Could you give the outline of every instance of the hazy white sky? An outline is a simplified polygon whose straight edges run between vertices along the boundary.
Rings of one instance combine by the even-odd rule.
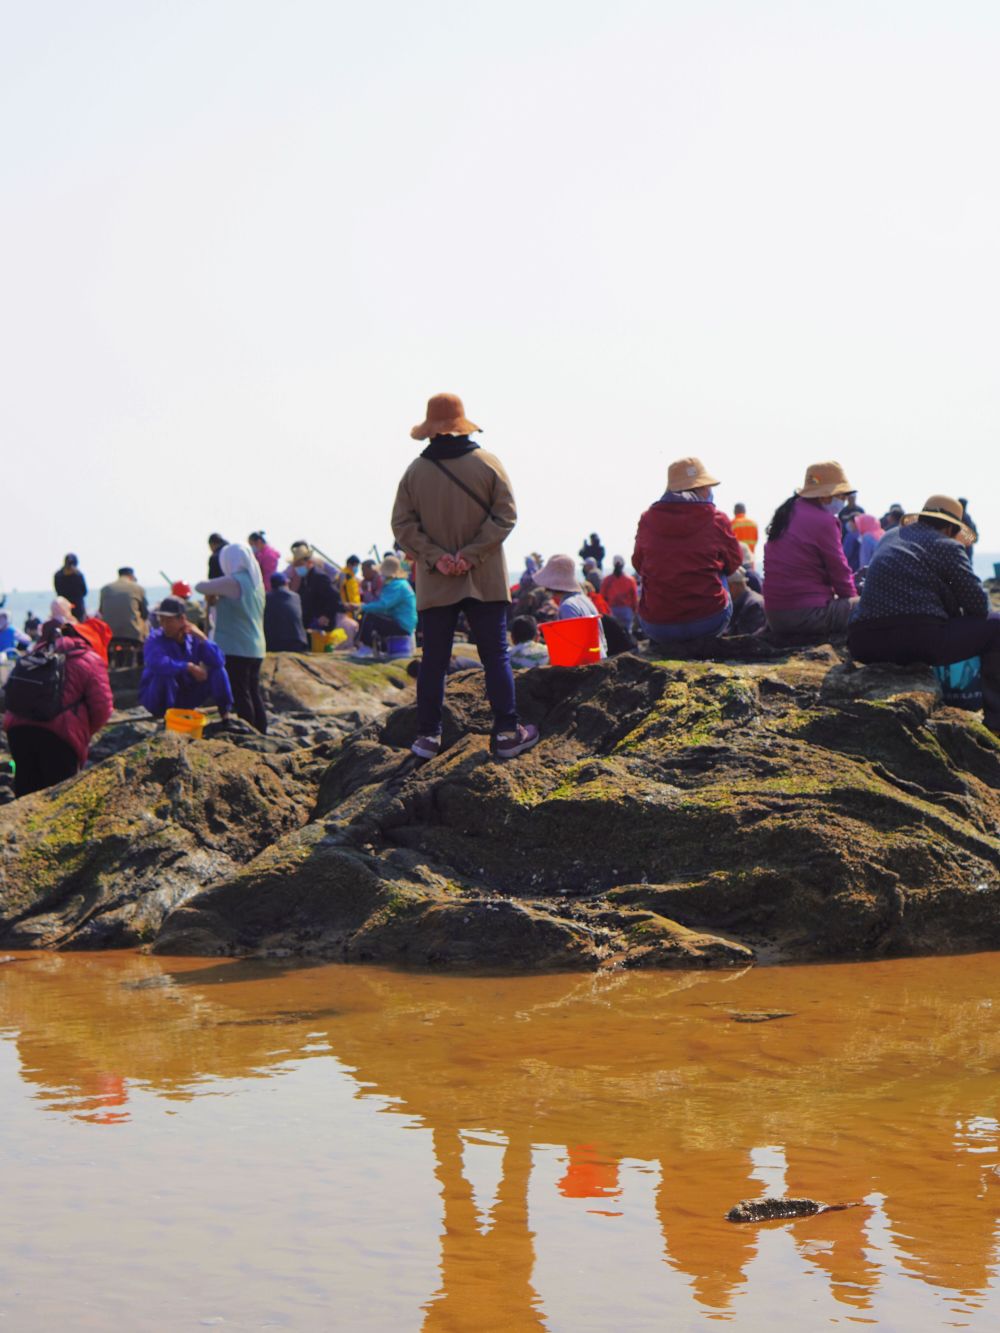
[[[931,490],[967,495],[987,546],[1000,547],[995,461],[999,422],[1000,8],[991,0],[799,0],[461,0],[173,0],[1,0],[0,229],[4,255],[0,328],[3,507],[0,584],[42,587],[68,548],[96,586],[127,562],[145,579],[202,576],[209,530],[240,538],[261,525],[281,547],[304,535],[339,557],[387,541],[394,484],[416,447],[407,436],[433,391],[458,391],[513,477],[522,519],[507,548],[513,566],[529,548],[574,550],[592,527],[628,556],[639,511],[660,495],[671,458],[696,452],[722,477],[721,506],[743,498],[762,524],[814,460],[838,457],[875,513],[895,500],[916,508]]]

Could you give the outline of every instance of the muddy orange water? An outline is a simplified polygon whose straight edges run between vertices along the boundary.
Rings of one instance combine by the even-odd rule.
[[[718,1322],[752,1330],[790,1321],[803,1330],[860,1324],[895,1330],[1000,1328],[997,1270],[1000,1199],[1000,1038],[995,1011],[1000,955],[746,972],[499,979],[436,977],[369,969],[169,960],[122,955],[19,955],[0,966],[1,1326],[14,1330],[97,1329],[592,1330],[699,1329]],[[734,1226],[724,1214],[740,1198],[786,1194],[862,1206],[766,1227]]]

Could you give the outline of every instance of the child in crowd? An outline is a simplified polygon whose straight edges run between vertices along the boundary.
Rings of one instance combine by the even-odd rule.
[[[512,647],[510,654],[510,661],[513,668],[520,669],[548,665],[549,660],[547,648],[540,640],[537,621],[530,615],[516,616],[512,622],[509,630]]]

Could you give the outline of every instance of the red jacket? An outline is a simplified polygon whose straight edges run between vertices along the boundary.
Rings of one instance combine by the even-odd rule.
[[[640,518],[632,562],[641,579],[640,617],[650,624],[681,624],[705,619],[721,612],[727,604],[727,593],[720,575],[733,573],[742,564],[742,552],[727,516],[708,502],[662,500],[651,506]]]
[[[6,731],[22,725],[37,727],[51,732],[70,745],[76,754],[81,768],[86,761],[92,736],[104,726],[113,711],[113,700],[106,667],[97,654],[77,634],[71,633],[56,639],[56,650],[67,654],[63,690],[65,709],[50,721],[38,721],[6,711],[2,723]]]

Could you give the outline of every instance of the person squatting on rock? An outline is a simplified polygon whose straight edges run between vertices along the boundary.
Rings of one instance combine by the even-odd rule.
[[[270,576],[270,589],[265,596],[264,627],[267,652],[309,652],[309,644],[303,623],[301,601],[299,595],[288,588],[286,576],[278,571]]]
[[[265,597],[259,564],[249,546],[232,542],[219,552],[221,577],[197,583],[196,591],[217,598],[213,640],[223,653],[233,695],[233,707],[238,716],[264,735],[267,730],[267,719],[259,684],[260,671],[266,652],[263,620]]]
[[[714,506],[714,487],[720,484],[696,457],[687,457],[672,462],[668,470],[667,489],[663,496],[640,516],[632,563],[642,582],[638,620],[651,641],[662,644],[724,634],[731,619],[732,602],[724,579],[742,566],[743,554],[727,516]]]
[[[61,690],[51,709],[35,707],[33,701],[20,703],[13,675],[7,681],[7,709],[3,719],[8,745],[16,766],[14,791],[17,798],[53,785],[75,775],[86,763],[91,739],[106,724],[114,708],[106,665],[81,634],[81,627],[70,619],[62,622],[48,621],[29,657],[53,653],[63,657]]]
[[[941,666],[980,656],[985,726],[1000,736],[1000,617],[990,611],[989,596],[969,564],[967,551],[975,536],[962,520],[962,502],[944,495],[932,495],[919,512],[903,516],[895,539],[886,543],[872,562],[847,633],[850,654],[863,663],[886,662],[904,666],[917,662]]]
[[[138,701],[155,717],[162,717],[169,708],[192,709],[213,701],[224,719],[233,710],[233,694],[222,651],[186,618],[184,601],[170,595],[151,610],[157,624],[146,640]]]
[[[558,607],[558,620],[595,617],[601,620],[600,614],[590,595],[590,585],[580,585],[575,576],[575,563],[569,554],[556,554],[550,557],[535,577],[537,585],[551,593]],[[608,647],[603,622],[599,630],[599,659],[608,657]]]
[[[417,627],[417,606],[415,594],[407,579],[399,559],[392,555],[386,555],[380,566],[382,588],[378,598],[364,606],[359,636],[362,647],[357,650],[356,657],[373,656],[375,635],[384,643],[390,638],[402,637],[411,638]]]
[[[779,635],[802,636],[844,636],[852,612],[857,603],[857,589],[842,544],[842,533],[838,516],[844,504],[843,496],[853,490],[839,462],[824,462],[807,467],[804,485],[777,508],[767,531],[764,558],[764,604],[769,628]]]
[[[502,544],[516,524],[516,507],[510,483],[500,461],[469,438],[481,429],[466,418],[462,400],[451,393],[430,398],[425,420],[411,430],[412,438],[430,443],[407,468],[399,484],[392,515],[394,538],[415,563],[416,598],[423,631],[423,656],[417,682],[418,736],[411,749],[420,758],[431,759],[440,752],[445,682],[458,616],[464,614],[484,668],[486,692],[493,712],[492,750],[497,759],[509,759],[532,747],[539,739],[537,728],[518,720],[507,633],[507,609],[511,594]]]

